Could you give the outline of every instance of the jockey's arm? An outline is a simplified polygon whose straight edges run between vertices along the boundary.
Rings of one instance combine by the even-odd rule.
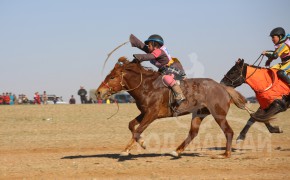
[[[129,38],[130,42],[132,47],[136,47],[143,51],[147,53],[149,53],[148,46],[145,44],[135,36],[132,34],[131,34]]]
[[[139,61],[141,62],[144,61],[148,61],[154,59],[155,59],[154,55],[150,53],[148,54],[134,54],[133,57]]]
[[[264,51],[263,54],[267,57],[272,60],[277,59],[279,57],[277,52],[275,51]]]

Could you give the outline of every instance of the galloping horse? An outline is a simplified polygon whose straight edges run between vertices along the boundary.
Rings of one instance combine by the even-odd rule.
[[[144,67],[139,63],[134,61],[130,62],[125,57],[121,57],[118,61],[113,69],[106,77],[96,91],[96,95],[98,99],[105,99],[114,94],[120,91],[125,90],[135,99],[137,107],[141,112],[138,116],[129,122],[129,129],[133,136],[120,156],[127,156],[135,141],[139,143],[144,149],[146,148],[144,139],[140,135],[153,121],[159,118],[173,117],[174,113],[170,106],[172,95],[169,89],[162,84],[162,77],[160,73]],[[204,78],[198,78],[194,79],[188,79],[181,82],[181,86],[186,97],[187,101],[183,102],[178,108],[179,112],[178,116],[192,113],[192,119],[190,129],[188,136],[176,150],[171,153],[174,156],[178,157],[184,151],[186,147],[198,133],[201,122],[207,115],[212,114],[215,120],[223,131],[226,137],[226,150],[222,157],[230,157],[232,144],[233,132],[226,119],[226,118],[231,102],[233,102],[240,108],[244,107],[246,100],[242,95],[232,88],[224,86],[210,79]],[[134,127],[139,124],[137,128]]]
[[[235,65],[226,73],[225,77],[221,80],[221,84],[232,87],[237,87],[244,83],[246,83],[255,91],[257,99],[261,107],[252,115],[238,137],[236,141],[242,141],[244,140],[249,129],[256,121],[264,122],[266,126],[270,133],[282,133],[282,130],[277,126],[272,126],[268,120],[274,115],[281,112],[285,111],[289,105],[290,101],[289,95],[290,91],[289,86],[277,77],[277,70],[252,66],[245,63],[243,59],[238,59]]]

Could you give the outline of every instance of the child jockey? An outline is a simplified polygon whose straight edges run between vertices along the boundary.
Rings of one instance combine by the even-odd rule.
[[[290,73],[290,34],[285,35],[285,30],[281,27],[277,27],[271,31],[270,36],[272,37],[272,41],[275,45],[275,51],[263,51],[262,54],[268,57],[268,59],[265,64],[265,66],[270,66],[270,64],[273,60],[278,58],[279,57],[280,57],[282,62],[275,65],[271,67],[271,68],[280,70],[277,73],[278,77],[288,84],[290,87],[290,78],[288,74]]]
[[[185,99],[185,98],[177,80],[185,79],[186,74],[184,72],[183,68],[181,64],[176,58],[172,58],[169,53],[167,49],[164,45],[164,42],[162,37],[156,34],[151,35],[144,43],[132,34],[130,36],[130,40],[132,47],[136,47],[143,51],[147,53],[148,54],[135,54],[133,55],[135,59],[136,60],[140,62],[145,61],[150,61],[150,63],[157,67],[159,72],[160,72],[164,75],[162,79],[166,86],[171,87],[175,94],[175,98],[177,105],[180,105]]]

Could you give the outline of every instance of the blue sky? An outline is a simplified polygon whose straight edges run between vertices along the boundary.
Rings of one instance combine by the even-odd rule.
[[[101,1],[95,0],[51,0],[47,1],[27,0],[0,0],[0,61],[1,65],[0,76],[0,92],[25,93],[31,98],[36,91],[42,93],[45,89],[48,94],[55,94],[63,97],[67,102],[71,94],[75,95],[79,104],[77,92],[81,84],[88,90],[97,88],[104,77],[101,73],[102,67],[108,53],[117,46],[126,41],[132,32],[143,41],[152,34],[160,34],[164,39],[166,45],[172,56],[178,57],[182,62],[189,77],[209,77],[219,82],[238,58],[244,58],[246,62],[252,64],[263,50],[274,49],[269,34],[274,27],[282,26],[290,34],[289,12],[290,0],[258,0],[254,1],[246,0],[233,1],[229,0],[211,1],[183,0],[178,1],[158,0],[135,1],[131,0],[116,1],[112,0]],[[132,60],[132,54],[142,52],[127,45],[117,51],[111,56],[104,72],[104,76],[110,71],[119,56],[126,56]],[[245,84],[237,89],[246,96],[254,95],[253,91]],[[147,66],[152,66],[148,63],[143,64]]]

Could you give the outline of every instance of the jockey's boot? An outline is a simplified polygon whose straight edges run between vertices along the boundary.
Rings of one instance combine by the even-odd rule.
[[[289,87],[290,85],[290,78],[288,74],[287,76],[287,73],[283,70],[279,70],[277,73],[278,77],[282,80],[288,84]]]
[[[176,84],[172,86],[172,88],[175,94],[175,100],[178,105],[178,106],[184,101],[185,101],[186,98],[185,97],[183,94],[183,93],[179,85],[177,84]]]

